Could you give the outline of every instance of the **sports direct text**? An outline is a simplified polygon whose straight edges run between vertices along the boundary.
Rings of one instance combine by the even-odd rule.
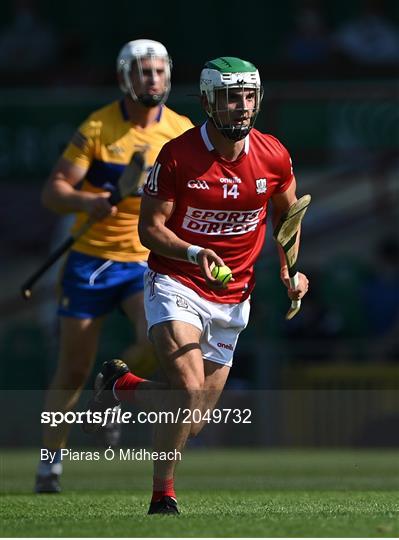
[[[228,423],[226,422],[250,424],[252,413],[251,409],[226,408],[201,411],[203,410],[197,409],[179,408],[175,411],[141,411],[136,414],[130,411],[123,412],[120,408],[108,409],[104,411],[69,411],[65,413],[58,411],[43,411],[41,414],[41,424],[50,424],[50,427],[56,427],[62,423],[73,424],[95,424],[102,428],[109,423],[128,424],[160,424],[193,423]]]
[[[194,233],[212,235],[234,235],[245,234],[255,230],[259,223],[261,214],[263,207],[254,210],[238,211],[200,209],[191,207],[188,207],[182,226],[184,229]]]

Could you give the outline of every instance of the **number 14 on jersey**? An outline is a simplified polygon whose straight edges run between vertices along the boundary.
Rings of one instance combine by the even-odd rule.
[[[233,199],[237,199],[239,195],[238,185],[236,184],[231,185],[225,184],[221,187],[223,187],[223,199],[227,199],[229,196],[235,198]]]

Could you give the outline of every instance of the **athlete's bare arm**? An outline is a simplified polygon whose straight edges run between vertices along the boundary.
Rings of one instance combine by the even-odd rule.
[[[94,220],[100,220],[111,214],[116,214],[117,208],[110,205],[107,200],[110,195],[110,192],[92,193],[85,191],[79,191],[75,188],[83,179],[87,172],[87,168],[78,166],[67,160],[61,157],[57,162],[50,175],[42,191],[42,205],[57,213],[64,214],[74,212],[83,212],[87,213],[88,217]]]
[[[282,193],[279,193],[271,197],[273,208],[272,219],[273,227],[275,227],[279,220],[282,214],[288,211],[289,207],[297,200],[296,193],[296,181],[294,179],[286,191]],[[308,289],[308,278],[303,274],[299,272],[299,284],[298,288],[294,290],[290,288],[288,270],[282,248],[278,245],[278,249],[280,261],[281,271],[280,275],[283,282],[288,289],[288,294],[291,300],[299,300],[305,295]],[[300,232],[299,230],[296,242],[296,249],[299,250],[300,236]]]
[[[296,182],[294,178],[293,180],[288,188],[285,192],[276,194],[271,197],[272,205],[272,217],[273,229],[277,224],[281,217],[297,199],[296,194]],[[281,269],[283,270],[286,266],[285,258],[283,250],[279,247],[278,247]],[[299,249],[299,234],[296,244],[296,248]]]
[[[159,199],[143,195],[141,206],[139,224],[138,229],[141,242],[143,245],[155,253],[168,258],[187,261],[187,248],[191,245],[180,238],[171,230],[166,225],[174,210],[174,202]],[[198,264],[209,286],[216,288],[220,288],[222,286],[221,282],[212,277],[210,267],[212,263],[222,266],[224,264],[222,259],[212,250],[208,249],[202,249],[198,255]]]

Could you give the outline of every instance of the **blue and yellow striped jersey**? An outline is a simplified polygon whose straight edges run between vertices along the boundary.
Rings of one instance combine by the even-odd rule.
[[[151,168],[159,152],[165,143],[194,126],[189,119],[176,113],[164,105],[160,107],[159,115],[156,122],[145,128],[131,124],[122,100],[112,103],[94,112],[83,122],[63,153],[64,158],[79,166],[89,168],[80,189],[91,192],[112,191],[125,167],[130,161],[132,154],[136,151],[143,151],[147,170]],[[137,228],[140,205],[140,192],[135,196],[129,197],[118,204],[118,213],[94,224],[74,245],[73,249],[86,254],[117,261],[142,261],[147,259],[148,250],[140,244]],[[79,212],[72,231],[76,231],[88,217],[84,214]]]

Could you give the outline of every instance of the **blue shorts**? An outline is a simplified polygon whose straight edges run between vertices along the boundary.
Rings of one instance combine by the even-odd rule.
[[[66,261],[61,282],[61,292],[58,310],[58,315],[77,318],[93,318],[107,314],[117,307],[128,297],[143,290],[143,275],[147,267],[147,262],[118,262],[91,256],[74,251],[71,251]]]

